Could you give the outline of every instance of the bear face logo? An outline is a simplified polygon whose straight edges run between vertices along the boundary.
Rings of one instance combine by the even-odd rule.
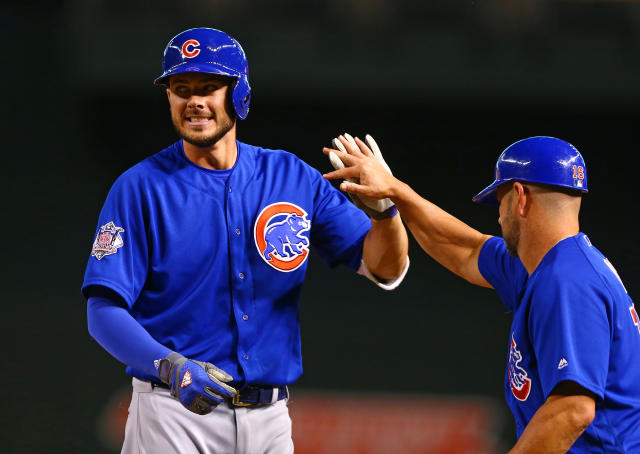
[[[265,262],[278,271],[287,272],[293,271],[301,266],[308,257],[309,249],[309,242],[308,233],[312,223],[307,219],[308,213],[301,208],[288,202],[279,202],[267,206],[259,214],[254,226],[254,238],[259,254]]]

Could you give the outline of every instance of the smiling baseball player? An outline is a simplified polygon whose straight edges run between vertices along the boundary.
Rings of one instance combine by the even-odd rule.
[[[371,219],[310,167],[290,153],[248,145],[236,140],[236,118],[244,119],[249,111],[250,89],[246,57],[238,41],[218,30],[198,27],[176,35],[165,48],[162,74],[154,82],[166,88],[173,123],[181,139],[123,173],[112,186],[102,209],[82,289],[88,300],[88,324],[91,335],[110,353],[126,365],[134,387],[122,452],[129,453],[289,453],[293,451],[287,387],[302,375],[298,312],[300,292],[312,249],[332,266],[343,265],[368,277],[387,290],[400,284],[408,267],[406,232],[394,206],[366,208]],[[357,152],[345,139],[345,147]]]

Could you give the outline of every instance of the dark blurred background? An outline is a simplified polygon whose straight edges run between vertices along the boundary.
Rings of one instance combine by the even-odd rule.
[[[2,6],[3,167],[4,205],[2,296],[5,345],[0,433],[3,452],[110,452],[98,436],[98,419],[114,391],[129,385],[123,366],[101,349],[87,333],[85,302],[79,294],[100,208],[113,180],[125,169],[176,140],[163,90],[151,84],[160,73],[162,52],[167,41],[182,30],[196,26],[218,27],[239,39],[248,56],[253,91],[250,115],[237,126],[240,140],[257,145],[288,150],[322,171],[330,167],[320,148],[341,132],[375,136],[393,173],[414,187],[419,193],[485,233],[499,234],[496,209],[472,204],[471,197],[491,182],[494,163],[501,150],[516,140],[533,135],[553,135],[572,142],[587,159],[590,194],[583,200],[582,228],[615,265],[632,297],[640,292],[635,162],[639,110],[640,3],[631,1],[513,0],[322,0],[299,2],[276,0],[208,0],[138,2],[69,0],[45,3],[26,1]],[[440,267],[411,242],[411,267],[402,287],[388,294],[344,270],[331,270],[321,261],[312,257],[301,306],[304,375],[295,388],[395,394],[482,396],[496,401],[505,421],[497,433],[506,447],[516,439],[502,393],[510,321],[495,292],[471,286]]]

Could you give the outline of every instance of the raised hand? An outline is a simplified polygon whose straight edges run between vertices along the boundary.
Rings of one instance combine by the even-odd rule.
[[[331,163],[336,170],[323,175],[328,179],[345,179],[340,185],[340,189],[348,193],[356,205],[376,220],[381,214],[383,218],[395,215],[395,208],[389,197],[393,196],[393,187],[397,181],[392,175],[374,139],[369,135],[365,136],[366,143],[358,138],[354,138],[348,134],[344,134],[333,140],[334,149],[324,147],[323,152],[328,155]]]

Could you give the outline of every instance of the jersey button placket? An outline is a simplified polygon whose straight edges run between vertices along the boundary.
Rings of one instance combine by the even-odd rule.
[[[255,355],[249,353],[254,343],[253,323],[249,323],[249,317],[253,316],[250,311],[253,303],[252,298],[252,287],[253,283],[250,275],[251,271],[248,258],[249,254],[254,252],[254,245],[253,238],[248,238],[250,230],[247,226],[242,203],[235,197],[240,192],[231,190],[232,185],[230,181],[228,188],[227,201],[227,220],[229,244],[231,255],[229,264],[236,277],[233,281],[232,296],[233,310],[235,314],[238,333],[238,342],[237,357],[248,376],[255,374],[253,363]]]

